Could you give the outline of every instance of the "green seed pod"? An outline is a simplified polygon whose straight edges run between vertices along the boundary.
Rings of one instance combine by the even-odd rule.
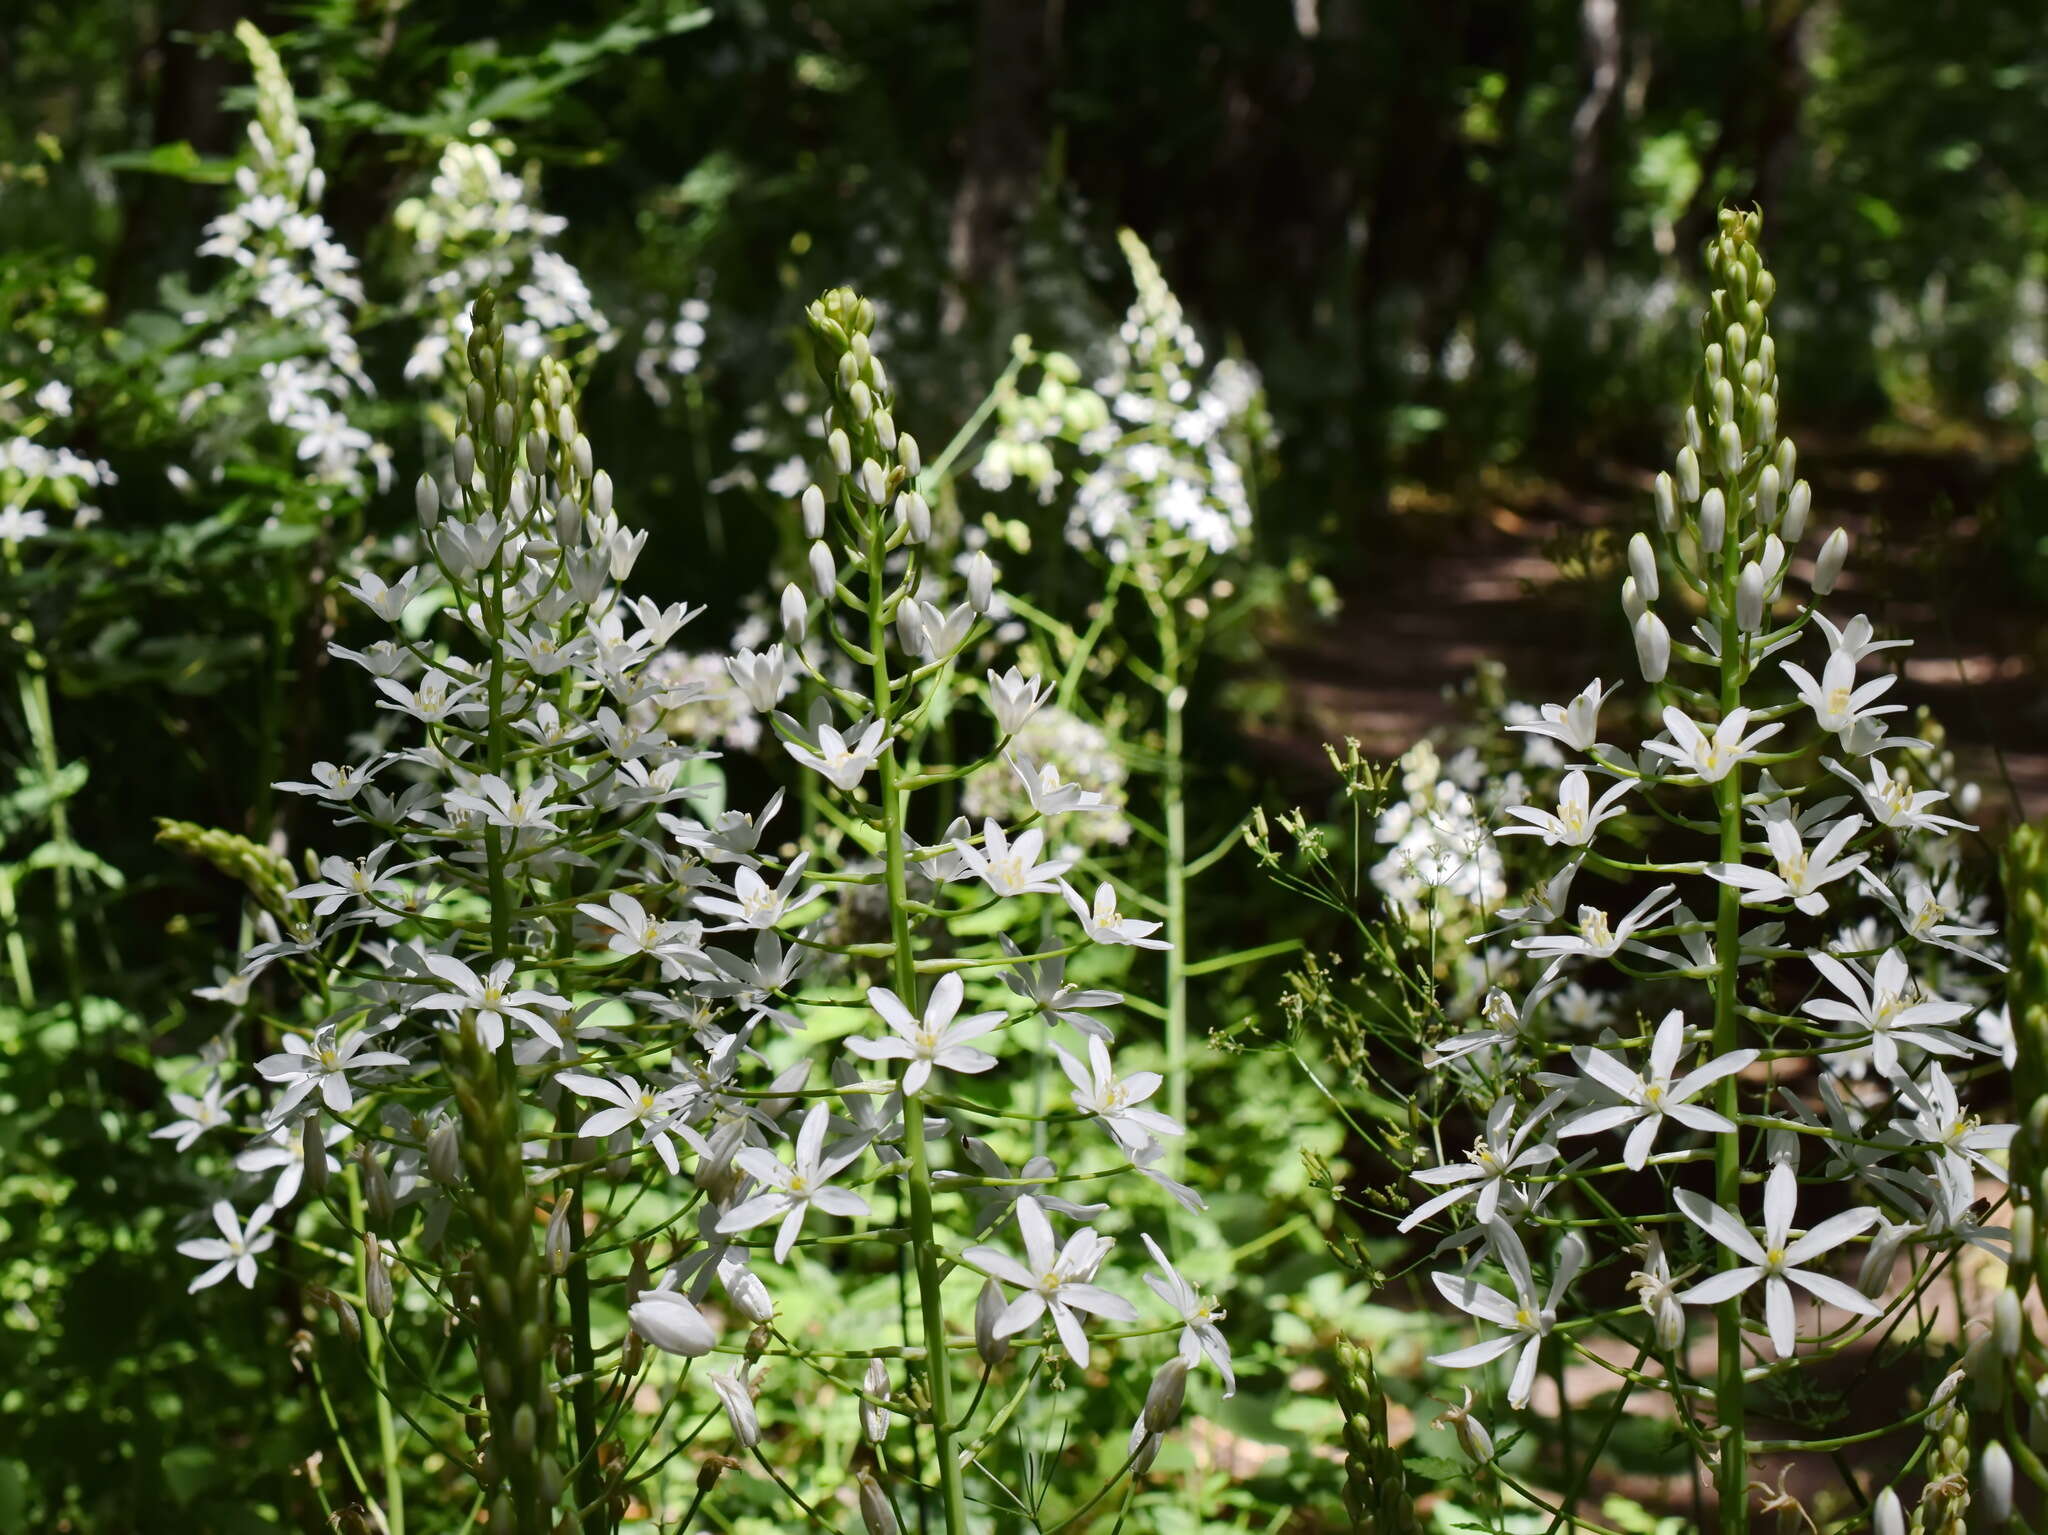
[[[381,1243],[375,1237],[365,1237],[364,1242],[365,1261],[364,1278],[366,1305],[372,1316],[381,1321],[390,1318],[394,1308],[394,1294],[391,1278],[382,1253]]]
[[[382,1164],[371,1144],[366,1142],[359,1147],[358,1157],[364,1204],[370,1224],[377,1229],[388,1229],[395,1219],[396,1207],[391,1188]]]

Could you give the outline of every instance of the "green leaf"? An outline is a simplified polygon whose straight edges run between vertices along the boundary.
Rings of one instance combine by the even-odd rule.
[[[231,180],[236,167],[234,159],[202,157],[187,140],[158,145],[147,151],[122,152],[101,157],[100,164],[109,169],[134,171],[171,177],[183,181],[202,184],[223,184]]]
[[[1409,1472],[1434,1482],[1465,1479],[1469,1474],[1468,1469],[1464,1464],[1446,1457],[1430,1455],[1417,1455],[1404,1458],[1402,1463]]]

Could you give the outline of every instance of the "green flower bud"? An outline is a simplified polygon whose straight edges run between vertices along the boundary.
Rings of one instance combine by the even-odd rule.
[[[366,1236],[364,1240],[365,1266],[364,1283],[366,1305],[372,1316],[382,1321],[389,1318],[394,1308],[395,1299],[391,1278],[382,1253],[381,1244],[375,1237]]]
[[[1184,1357],[1176,1355],[1159,1368],[1152,1381],[1141,1413],[1140,1422],[1149,1434],[1162,1434],[1171,1429],[1178,1418],[1183,1407],[1189,1367]]]
[[[1007,1307],[999,1286],[992,1279],[985,1282],[978,1296],[974,1316],[974,1332],[978,1355],[990,1369],[1001,1364],[1011,1351],[1008,1339],[997,1337],[994,1332],[995,1323]]]
[[[386,1173],[371,1144],[365,1143],[358,1147],[358,1157],[364,1202],[370,1224],[379,1229],[387,1228],[395,1218],[395,1203]]]

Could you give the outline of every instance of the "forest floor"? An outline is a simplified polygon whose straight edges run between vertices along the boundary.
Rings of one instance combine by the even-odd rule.
[[[1267,722],[1260,743],[1281,764],[1321,762],[1320,742],[1356,735],[1370,756],[1392,756],[1457,715],[1455,692],[1486,659],[1505,664],[1510,695],[1530,703],[1567,700],[1596,675],[1634,679],[1632,653],[1617,599],[1625,539],[1649,517],[1649,476],[1634,468],[1612,464],[1574,483],[1494,474],[1455,494],[1410,485],[1396,488],[1389,525],[1375,533],[1373,566],[1332,624],[1297,630],[1273,647],[1294,701],[1288,718]],[[1883,631],[1914,639],[1890,701],[1927,706],[1948,733],[1963,772],[1983,789],[1978,814],[1988,826],[2048,814],[2048,628],[2033,597],[2019,588],[1997,532],[1997,465],[1970,454],[1846,445],[1810,451],[1802,467],[1815,486],[1814,526],[1846,525],[1853,540],[1847,573],[1827,607],[1838,622],[1865,611]]]

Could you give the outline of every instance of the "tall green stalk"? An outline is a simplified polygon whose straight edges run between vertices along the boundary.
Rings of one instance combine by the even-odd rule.
[[[1740,1535],[1747,1527],[1747,1479],[1741,1297],[1737,1296],[1717,1305],[1717,1406],[1722,1436],[1717,1475],[1722,1529]],[[1719,1057],[1740,1048],[1740,1022],[1736,1005],[1740,959],[1740,889],[1722,882],[1717,894],[1713,1051]],[[1721,718],[1740,708],[1746,642],[1738,622],[1734,579],[1740,568],[1740,516],[1727,516],[1715,597],[1719,609]],[[1727,865],[1742,862],[1742,772],[1739,765],[1716,785],[1720,859]],[[1741,1170],[1740,1136],[1731,1133],[1715,1137],[1715,1199],[1724,1209],[1740,1208]],[[1731,1073],[1717,1084],[1717,1111],[1732,1121],[1739,1113],[1739,1082]],[[1716,1244],[1719,1270],[1726,1271],[1742,1261],[1726,1244]],[[1739,490],[1730,483],[1730,504],[1740,508]]]
[[[905,1097],[904,1144],[908,1164],[910,1218],[931,1419],[948,1535],[967,1535],[964,1486],[954,1444],[957,1425],[952,1422],[951,1389],[938,1248],[935,1241],[930,1166],[921,1106],[915,1097]],[[892,983],[898,995],[914,1006],[918,996],[910,923],[904,848],[908,792],[899,788],[900,766],[894,741],[886,745],[878,763],[880,805],[890,920]],[[867,546],[867,609],[875,707],[885,722],[892,714],[892,687],[887,658],[887,593],[883,533],[878,519],[869,526]]]

